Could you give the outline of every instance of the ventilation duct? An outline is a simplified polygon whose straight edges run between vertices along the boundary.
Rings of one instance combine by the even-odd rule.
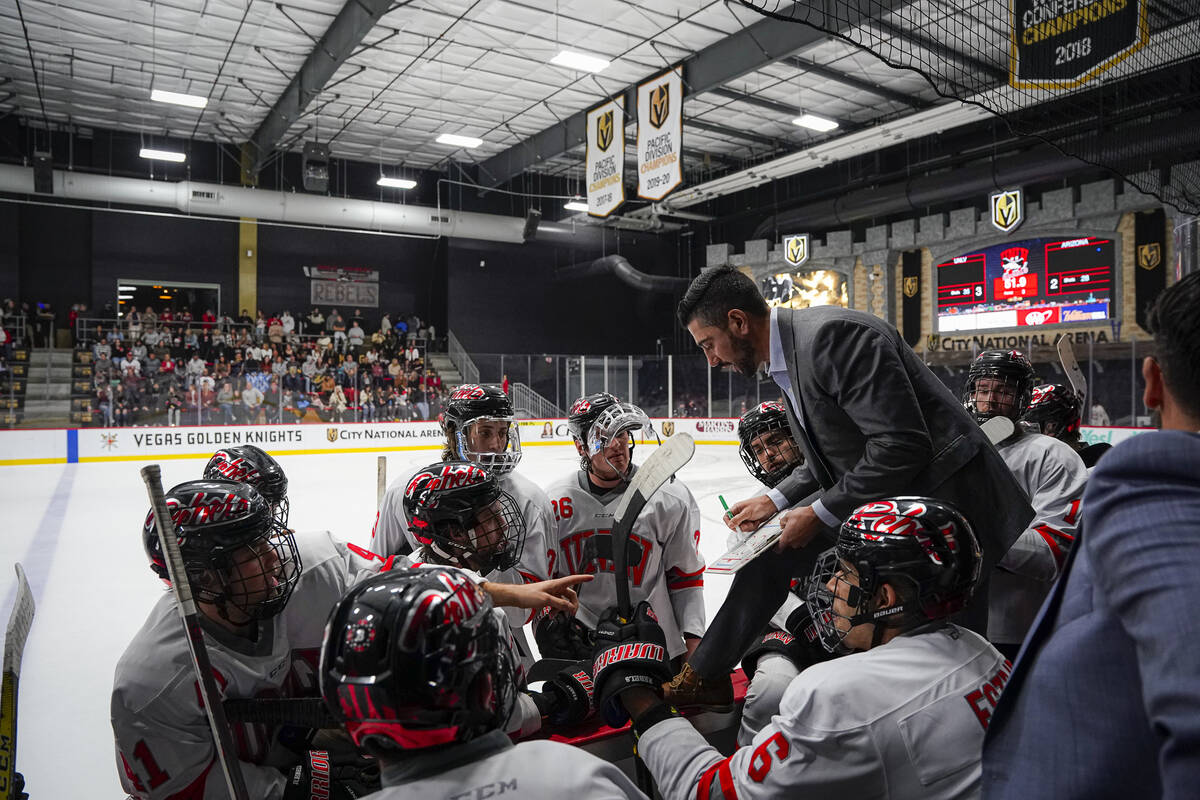
[[[523,243],[526,218],[439,209],[431,207],[292,193],[190,181],[166,182],[57,170],[53,171],[53,193],[57,198],[171,209],[189,215],[258,219],[272,222],[429,236],[456,237],[506,243]],[[34,168],[0,164],[0,191],[30,195],[35,193]],[[536,232],[569,238],[576,244],[600,244],[602,229],[541,221]]]
[[[690,278],[650,275],[638,270],[626,259],[620,255],[612,255],[599,258],[589,262],[578,263],[558,270],[555,276],[557,280],[574,280],[612,274],[632,288],[645,292],[681,293],[689,286]]]

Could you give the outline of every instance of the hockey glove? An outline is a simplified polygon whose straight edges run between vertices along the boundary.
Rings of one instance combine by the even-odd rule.
[[[778,653],[786,657],[801,671],[814,664],[828,660],[834,656],[823,647],[815,630],[808,607],[804,605],[794,610],[786,622],[788,631],[781,631],[772,627],[767,630],[763,637],[750,648],[742,660],[743,670],[747,676],[754,676],[759,658],[767,653]]]
[[[544,683],[542,692],[530,692],[533,698],[543,716],[547,716],[552,724],[559,725],[569,725],[578,723],[589,717],[593,709],[593,682],[591,677],[592,661],[579,661],[579,662],[560,670],[551,678],[547,679]]]
[[[629,622],[622,622],[616,608],[609,609],[601,618],[596,631],[593,678],[596,689],[596,707],[609,727],[621,727],[630,717],[618,697],[627,690],[642,687],[662,697],[662,684],[669,681],[673,676],[667,657],[664,634],[648,603],[643,601],[636,606]]]
[[[304,756],[302,763],[291,771],[284,788],[283,800],[357,800],[381,789],[379,767],[376,761],[360,757],[351,762],[333,764],[326,751],[309,750]]]
[[[554,613],[539,620],[534,629],[534,637],[542,658],[547,658],[571,660],[590,659],[592,653],[594,638],[594,633],[572,615],[563,613]]]

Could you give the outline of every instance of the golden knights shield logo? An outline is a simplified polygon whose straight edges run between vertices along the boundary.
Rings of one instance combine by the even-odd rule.
[[[670,115],[670,84],[665,82],[650,91],[650,100],[649,119],[654,128],[661,128],[667,121]]]
[[[339,430],[336,428],[327,428],[326,434],[328,441],[332,443],[338,441],[339,435]]]
[[[784,249],[784,257],[786,262],[793,267],[798,267],[807,261],[809,257],[809,234],[804,234],[800,235],[793,235],[785,237],[783,241]]]
[[[596,122],[596,140],[598,148],[602,151],[607,151],[613,142],[614,134],[614,112],[610,109],[597,117]]]
[[[1137,253],[1138,266],[1147,270],[1153,270],[1162,262],[1161,245],[1157,242],[1138,246]]]
[[[919,276],[908,276],[903,278],[903,292],[905,297],[911,298],[917,295],[919,288]]]
[[[940,334],[930,334],[927,338],[926,347],[927,351],[935,351],[938,349],[940,342]]]
[[[991,223],[1001,231],[1007,233],[1017,228],[1023,221],[1023,199],[1021,189],[994,192],[990,197]]]
[[[672,421],[664,421],[661,426],[661,431],[664,437],[669,437],[673,435],[675,431],[675,423]]]

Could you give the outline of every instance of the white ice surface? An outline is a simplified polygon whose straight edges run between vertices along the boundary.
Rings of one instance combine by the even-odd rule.
[[[21,560],[33,587],[37,608],[23,663],[20,690],[17,768],[25,774],[27,789],[34,798],[122,798],[114,761],[109,705],[115,663],[163,589],[147,565],[139,533],[148,505],[137,461],[59,465],[0,467],[0,508],[4,509],[0,551],[0,619],[6,620],[14,598],[15,575],[10,564]],[[292,525],[301,530],[329,529],[340,538],[369,547],[376,506],[376,456],[372,454],[332,454],[281,457],[289,479]],[[696,497],[702,513],[701,553],[709,563],[727,549],[718,493],[730,503],[758,492],[732,446],[700,444],[692,461],[680,474]],[[541,486],[577,465],[577,458],[569,445],[528,446],[519,470]],[[396,451],[388,456],[388,479],[436,460],[437,451]],[[203,459],[162,460],[163,486],[201,477]],[[731,578],[711,575],[704,586],[710,619],[727,591]],[[634,460],[643,461],[653,448],[639,445]]]

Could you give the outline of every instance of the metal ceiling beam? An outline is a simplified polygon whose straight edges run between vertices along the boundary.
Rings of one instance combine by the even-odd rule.
[[[782,24],[773,19],[765,19],[745,27],[681,61],[686,95],[694,95],[709,91],[828,38],[828,34],[808,25]],[[495,188],[543,161],[559,155],[586,141],[586,109],[483,161],[480,184]],[[866,5],[845,0],[830,0],[830,10],[824,13],[830,27],[846,30],[868,18],[859,7]],[[627,115],[635,114],[637,90],[636,82],[613,96],[623,96]],[[905,0],[886,0],[873,6],[878,13],[903,4]],[[805,13],[809,15],[820,13],[813,5]]]
[[[361,44],[364,38],[391,6],[393,0],[347,0],[324,34],[316,44],[247,144],[250,157],[250,173],[257,174],[289,127],[300,118],[311,101],[319,94],[336,71]]]
[[[895,37],[908,41],[940,57],[958,65],[968,72],[974,72],[987,76],[993,84],[1007,84],[1009,77],[1007,71],[977,57],[952,48],[917,31],[905,29],[887,20],[877,19],[875,24]],[[982,87],[973,87],[977,90]]]
[[[768,146],[774,148],[778,148],[785,145],[780,139],[736,128],[709,122],[700,119],[684,117],[684,126],[710,132],[729,139],[738,139]]]
[[[784,60],[787,64],[807,73],[813,74],[842,85],[870,93],[882,98],[901,103],[913,109],[921,109],[932,107],[933,103],[914,96],[848,75],[838,70],[822,65],[813,63],[797,57],[790,57]]]
[[[800,116],[803,112],[800,108],[739,91],[725,88],[709,89],[709,93],[731,100],[755,106],[790,119]]]

